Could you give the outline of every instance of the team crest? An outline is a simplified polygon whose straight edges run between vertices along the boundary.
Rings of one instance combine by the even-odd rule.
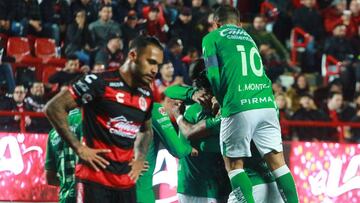
[[[145,98],[144,97],[140,97],[139,100],[139,106],[142,111],[146,111],[147,107],[148,106]]]
[[[161,115],[165,116],[166,114],[165,108],[164,107],[160,107],[158,110]]]

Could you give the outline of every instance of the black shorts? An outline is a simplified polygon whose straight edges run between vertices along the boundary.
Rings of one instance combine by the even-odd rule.
[[[122,189],[112,189],[108,187],[102,186],[98,184],[91,183],[77,182],[76,191],[77,189],[77,195],[76,199],[77,199],[76,203],[136,203],[136,191],[135,187],[128,189],[120,190]]]

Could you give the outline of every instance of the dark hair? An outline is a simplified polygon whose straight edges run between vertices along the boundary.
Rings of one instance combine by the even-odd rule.
[[[67,61],[72,60],[78,60],[78,58],[75,54],[71,54],[67,56]]]
[[[182,44],[182,40],[180,38],[174,37],[176,38],[171,38],[168,43],[167,45],[169,49],[170,47],[170,49],[177,46],[181,46]]]
[[[163,51],[163,47],[160,43],[155,37],[145,36],[139,36],[134,39],[133,39],[131,43],[130,42],[129,50],[134,49],[135,49],[137,53],[141,53],[141,51],[145,48],[150,45],[153,45],[160,49],[162,51]]]
[[[102,11],[102,9],[107,7],[112,8],[111,5],[107,4],[101,4],[101,6],[100,6],[98,11],[100,11],[98,12]]]
[[[210,89],[210,83],[206,75],[205,64],[204,59],[198,59],[192,63],[189,68],[189,77],[193,80],[195,85],[197,88],[201,88]]]
[[[225,23],[230,20],[234,20],[239,21],[240,19],[240,12],[235,8],[229,5],[224,5],[217,8],[214,13],[214,20],[218,21],[220,23]]]
[[[329,91],[328,98],[329,99],[330,99],[334,97],[334,96],[338,94],[341,95],[342,95],[342,93],[337,91],[331,91],[330,93]]]

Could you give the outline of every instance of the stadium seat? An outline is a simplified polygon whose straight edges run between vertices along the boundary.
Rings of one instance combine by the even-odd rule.
[[[341,66],[341,62],[337,60],[337,59],[330,55],[323,54],[322,57],[321,66],[321,70],[322,76],[324,80],[323,82],[325,86],[330,80],[331,80],[337,77],[339,77]]]
[[[36,56],[43,59],[44,60],[48,60],[51,58],[57,57],[56,56],[56,47],[55,42],[53,39],[45,38],[37,38],[34,45],[35,47],[35,56]]]
[[[7,55],[11,56],[16,58],[17,61],[21,61],[25,56],[29,56],[31,55],[29,43],[28,39],[23,37],[9,37],[7,43]]]

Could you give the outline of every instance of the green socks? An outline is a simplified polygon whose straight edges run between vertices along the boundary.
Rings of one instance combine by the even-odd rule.
[[[288,167],[285,165],[277,169],[272,172],[276,179],[276,182],[281,195],[285,203],[299,203],[298,195],[296,189],[295,183],[293,178]]]
[[[232,187],[232,191],[235,195],[236,199],[239,203],[255,203],[254,199],[252,195],[252,183],[243,169],[237,169],[233,170],[228,173],[231,183]]]

